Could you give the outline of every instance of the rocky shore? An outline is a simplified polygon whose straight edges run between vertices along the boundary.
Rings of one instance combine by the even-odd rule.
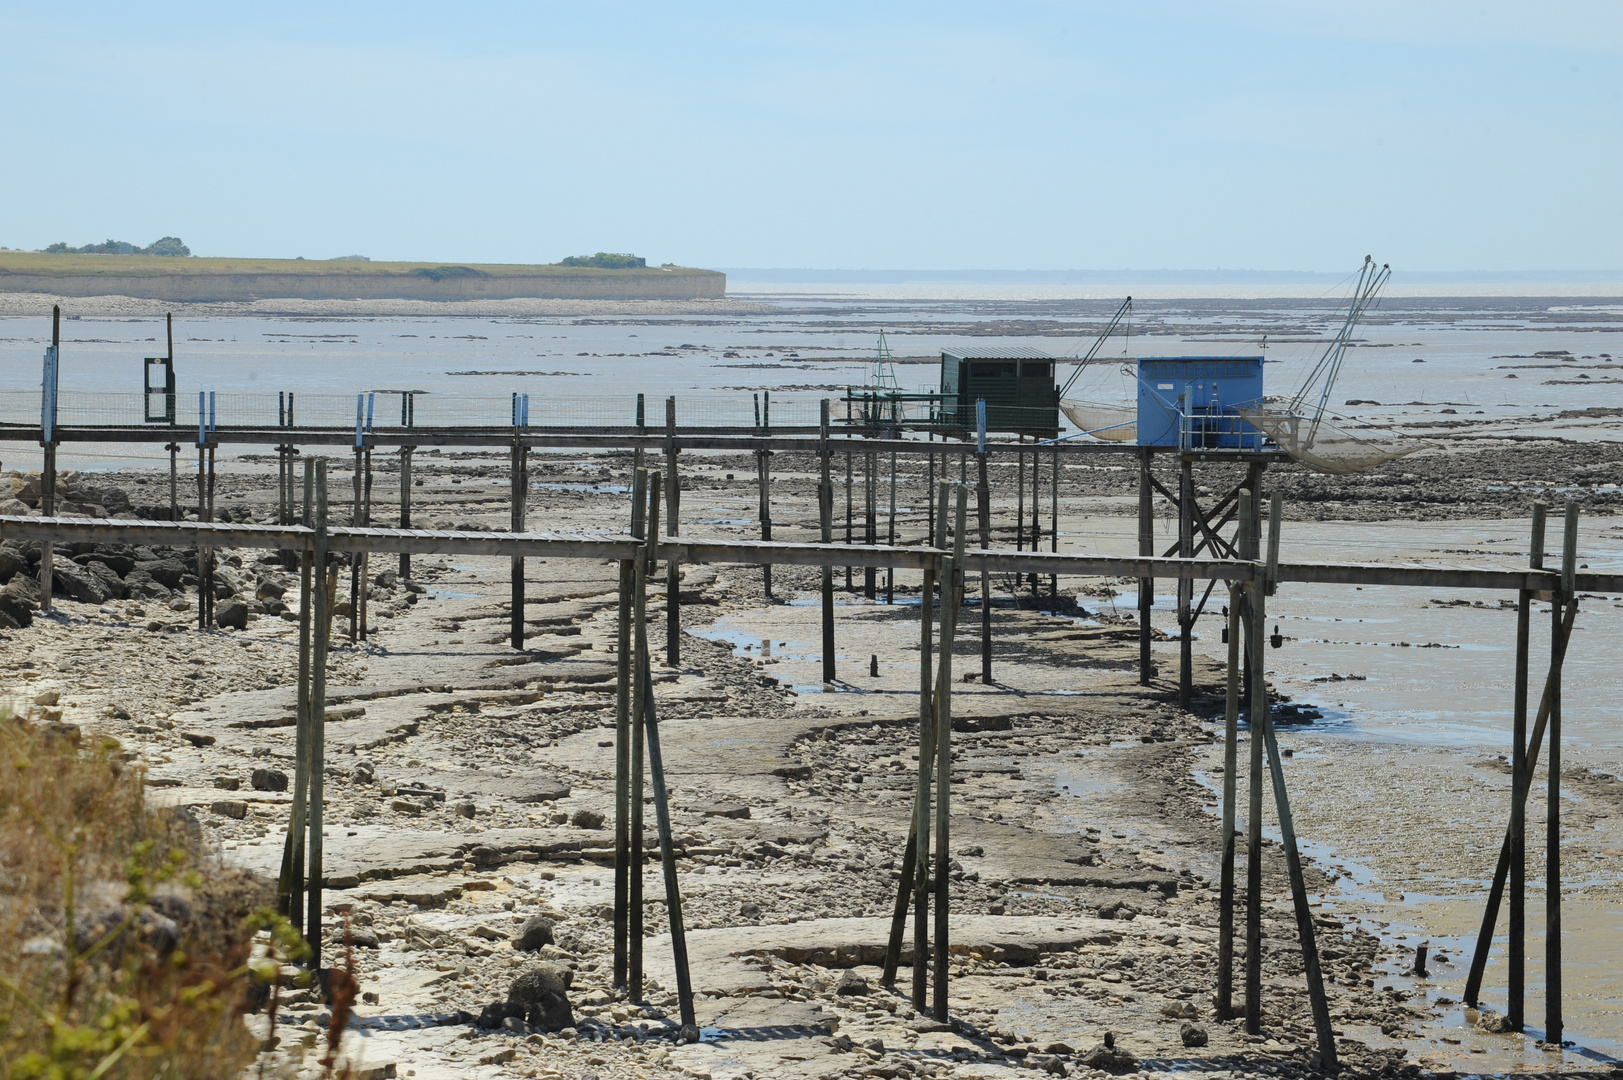
[[[655,673],[700,1030],[681,1029],[657,861],[645,872],[648,982],[644,1001],[629,1001],[611,985],[614,566],[568,560],[529,561],[525,653],[507,647],[506,561],[418,557],[408,578],[374,557],[366,642],[339,634],[328,666],[326,884],[328,957],[350,948],[364,997],[353,1022],[361,1077],[1001,1077],[1168,1073],[1314,1075],[1318,1068],[1282,857],[1264,841],[1264,1030],[1259,1036],[1213,1015],[1219,838],[1208,775],[1221,758],[1220,668],[1197,660],[1197,706],[1178,710],[1168,664],[1150,688],[1137,686],[1135,629],[1089,607],[1124,582],[1066,582],[1070,600],[1055,615],[1002,591],[993,609],[998,684],[966,683],[954,719],[951,1022],[913,1010],[909,958],[893,990],[880,979],[916,764],[918,582],[901,577],[894,607],[840,591],[843,679],[833,694],[780,677],[787,641],[748,640],[718,627],[784,624],[817,574],[779,567],[770,599],[753,567],[684,568],[682,663]],[[38,721],[112,735],[144,770],[153,802],[185,808],[227,863],[271,876],[280,864],[292,773],[297,584],[273,552],[220,552],[215,628],[196,629],[195,551],[109,545],[57,548],[57,613],[39,614],[36,544],[0,543],[0,659],[10,700]],[[1456,1004],[1412,973],[1413,949],[1351,911],[1316,912],[1344,1076],[1451,1076],[1458,1066],[1416,1054],[1421,1029]],[[1419,455],[1353,481],[1280,470],[1288,502],[1299,516],[1487,513],[1530,487],[1585,476],[1597,485],[1589,512],[1610,512],[1619,460],[1609,450],[1552,446],[1502,491],[1469,478],[1510,467],[1480,455]],[[547,455],[531,514],[551,528],[603,528],[624,513],[629,455]],[[505,527],[505,461],[418,453],[415,519],[428,526]],[[167,516],[167,478],[133,472],[60,478],[65,513]],[[747,521],[754,492],[746,461],[694,459],[684,483],[718,520]],[[782,457],[778,536],[811,535],[815,504],[811,464]],[[269,518],[275,475],[225,467],[217,501],[232,521]],[[274,1064],[322,1038],[323,1004],[297,993],[285,1000]],[[1131,475],[1085,467],[1066,475],[1067,495],[1108,510]],[[14,473],[0,480],[0,513],[38,512],[38,478]],[[648,596],[655,651],[664,648],[663,587]],[[1309,892],[1323,892],[1334,873],[1310,864]],[[961,641],[960,669],[974,672],[979,643]],[[705,532],[749,534],[749,526],[707,523]],[[998,505],[1000,529],[1013,530],[1013,507]],[[1463,959],[1433,955],[1440,974]]]

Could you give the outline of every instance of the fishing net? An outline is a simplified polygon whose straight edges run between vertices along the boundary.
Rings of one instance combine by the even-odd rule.
[[[1361,422],[1327,413],[1316,420],[1291,410],[1283,402],[1265,402],[1260,405],[1240,407],[1238,411],[1244,420],[1268,436],[1293,459],[1321,472],[1333,474],[1357,473],[1432,446],[1429,442],[1388,432]]]
[[[1137,439],[1136,407],[1070,400],[1061,400],[1060,407],[1070,421],[1083,432],[1097,439],[1114,442],[1131,442]]]

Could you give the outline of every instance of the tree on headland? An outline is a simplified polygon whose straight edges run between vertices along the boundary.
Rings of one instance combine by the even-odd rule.
[[[610,269],[646,268],[646,258],[628,254],[599,252],[594,255],[571,256],[562,259],[560,265],[575,267],[586,267]]]
[[[71,247],[63,242],[54,243],[43,250],[47,253],[70,254],[99,254],[148,255],[178,257],[188,257],[192,253],[179,237],[166,236],[143,248],[123,241],[109,239],[100,244],[89,244],[79,247]]]

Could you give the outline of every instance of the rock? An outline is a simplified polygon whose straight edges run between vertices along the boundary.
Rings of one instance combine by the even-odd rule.
[[[1512,1029],[1507,1017],[1492,1010],[1484,1009],[1480,1011],[1476,1025],[1480,1030],[1490,1033],[1509,1033]]]
[[[138,569],[125,577],[126,598],[140,600],[165,600],[170,598],[172,590],[153,578],[146,571]]]
[[[18,628],[25,628],[31,626],[34,609],[38,607],[38,586],[29,575],[21,574],[15,577],[0,590],[0,614]]]
[[[1161,1012],[1163,1016],[1176,1019],[1195,1019],[1198,1015],[1198,1011],[1191,1002],[1171,1002],[1162,1007]]]
[[[545,916],[536,915],[526,920],[515,943],[515,948],[522,951],[535,951],[554,943],[554,922]]]
[[[759,919],[761,912],[759,904],[749,901],[744,901],[740,907],[740,916],[744,918],[753,919]]]
[[[1069,1056],[1075,1053],[1074,1048],[1063,1042],[1053,1042],[1044,1047],[1043,1053],[1051,1055]]]
[[[60,692],[56,690],[46,690],[34,696],[33,703],[38,706],[57,706],[60,702]]]
[[[106,589],[111,597],[122,598],[126,595],[126,586],[115,570],[101,561],[91,561],[83,564],[84,571]]]
[[[505,932],[484,924],[478,924],[473,931],[474,936],[491,941],[502,941],[507,940],[508,936]]]
[[[508,1003],[522,1007],[524,1018],[531,1024],[549,1032],[557,1032],[575,1024],[567,994],[574,973],[545,962],[537,965],[514,980],[509,988]]]
[[[477,807],[472,801],[464,801],[455,804],[454,810],[457,816],[464,818],[471,819],[475,817],[477,812]]]
[[[52,591],[79,602],[99,606],[111,597],[112,593],[100,579],[74,563],[58,561],[53,567]]]
[[[0,584],[8,583],[17,573],[26,573],[29,569],[28,561],[21,551],[6,547],[0,547]],[[0,506],[0,514],[10,513]],[[26,513],[26,506],[21,512]]]
[[[867,980],[854,971],[848,970],[843,973],[838,982],[835,989],[836,994],[842,996],[866,996],[870,990]]]
[[[187,567],[180,560],[172,558],[146,561],[137,561],[135,572],[142,573],[171,590],[181,588],[188,573]]]
[[[1205,1028],[1191,1023],[1185,1023],[1180,1026],[1179,1033],[1183,1046],[1187,1048],[1205,1047],[1208,1043],[1208,1034]]]
[[[218,605],[215,618],[216,625],[222,628],[232,628],[240,630],[246,630],[249,612],[246,604],[236,599],[228,599]]]
[[[264,580],[258,586],[255,593],[255,598],[261,600],[281,600],[285,595],[285,588],[277,582],[269,580]]]
[[[9,516],[27,516],[30,512],[32,507],[18,499],[12,498],[0,502],[0,515]]]
[[[285,772],[275,769],[257,768],[252,771],[250,782],[254,790],[274,792],[282,792],[288,789],[288,778]]]
[[[1137,1059],[1128,1052],[1109,1045],[1100,1045],[1081,1057],[1078,1062],[1087,1067],[1118,1075],[1137,1072]]]
[[[380,587],[388,589],[394,588],[398,582],[398,572],[394,570],[385,570],[378,573],[374,576],[374,583]]]
[[[603,813],[589,809],[576,810],[570,820],[574,827],[586,829],[600,829],[603,825],[606,817]]]
[[[736,819],[748,819],[750,815],[750,808],[744,804],[725,802],[712,802],[695,807],[706,817],[720,817]]]
[[[212,803],[210,809],[217,815],[238,820],[244,819],[248,811],[248,807],[246,802],[235,800],[221,800]]]
[[[181,732],[181,737],[190,744],[195,747],[207,747],[215,744],[217,740],[215,736],[201,733],[191,732]]]
[[[501,1026],[504,1021],[510,1018],[523,1019],[526,1011],[525,1006],[512,1002],[493,1002],[483,1008],[475,1022],[477,1026],[484,1028],[496,1028]]]
[[[419,804],[408,799],[393,799],[390,804],[390,808],[397,812],[415,815],[420,814],[424,808]]]
[[[1098,918],[1130,921],[1136,918],[1139,913],[1138,909],[1129,903],[1118,901],[1112,901],[1101,906],[1097,912]]]

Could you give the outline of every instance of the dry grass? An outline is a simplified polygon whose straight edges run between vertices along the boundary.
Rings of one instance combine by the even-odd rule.
[[[183,812],[157,810],[147,805],[140,770],[126,765],[116,741],[78,747],[73,729],[31,724],[0,711],[0,1080],[93,1080],[160,1076],[182,1080],[236,1076],[253,1060],[261,1045],[243,1021],[251,1003],[262,1003],[267,994],[252,992],[257,979],[279,980],[283,960],[302,945],[294,932],[262,907],[271,897],[262,881],[214,863],[202,849],[195,821]]]

